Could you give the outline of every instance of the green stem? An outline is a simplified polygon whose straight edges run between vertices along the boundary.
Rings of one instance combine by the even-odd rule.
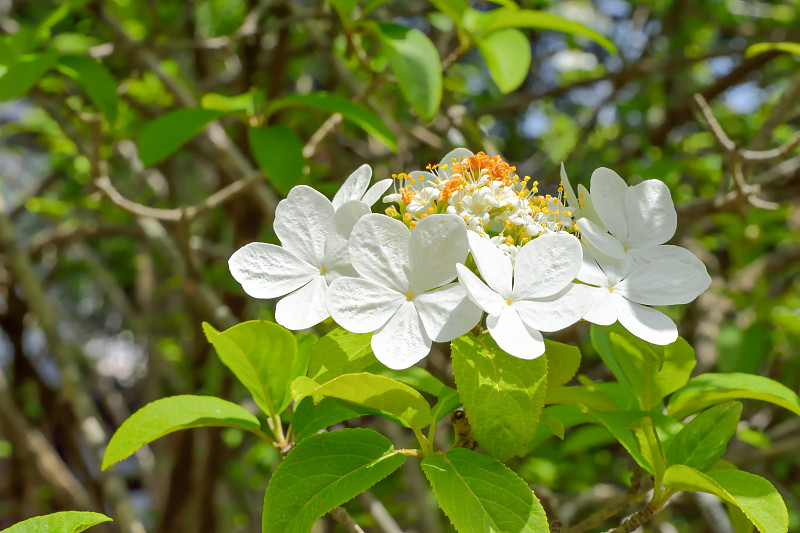
[[[277,439],[277,443],[282,446],[286,446],[287,442],[283,432],[280,416],[276,413],[272,412],[274,413],[270,415],[273,423],[273,429],[275,433]]]
[[[417,429],[413,429],[414,432],[420,444],[421,450],[424,457],[432,453],[431,447],[429,442],[427,438],[422,434],[421,430]]]

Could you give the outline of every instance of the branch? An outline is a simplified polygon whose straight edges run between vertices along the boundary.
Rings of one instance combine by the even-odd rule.
[[[364,531],[353,519],[343,507],[337,507],[330,512],[331,517],[345,528],[348,533],[364,533]]]
[[[633,473],[631,481],[631,486],[614,500],[607,503],[599,510],[589,516],[577,524],[564,530],[564,533],[580,533],[591,530],[600,526],[608,520],[626,509],[632,505],[641,501],[652,488],[652,482],[646,482],[644,478],[645,471],[637,466]]]
[[[628,518],[618,527],[610,529],[605,533],[632,533],[640,527],[654,515],[657,510],[658,509],[649,502],[647,505]]]

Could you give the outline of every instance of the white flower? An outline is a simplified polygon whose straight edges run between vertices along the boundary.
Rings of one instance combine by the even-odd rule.
[[[580,243],[575,237],[567,234],[545,234],[524,245],[517,254],[513,268],[510,258],[485,238],[469,233],[470,250],[485,284],[463,264],[457,265],[459,280],[472,300],[487,313],[487,328],[498,346],[510,354],[523,359],[531,359],[544,354],[545,346],[541,331],[547,332],[560,330],[578,321],[591,306],[591,297],[587,287],[572,283],[581,267],[582,252]]]
[[[363,164],[351,174],[337,192],[332,200],[332,204],[335,210],[338,210],[341,206],[350,201],[357,200],[362,202],[371,207],[392,184],[392,179],[388,178],[377,182],[367,191],[372,175],[372,170],[369,165]]]
[[[432,341],[445,342],[464,334],[477,324],[481,312],[468,298],[462,286],[452,282],[456,277],[456,263],[465,261],[468,251],[467,231],[462,219],[452,215],[430,215],[419,222],[411,232],[402,222],[380,214],[371,214],[361,218],[352,230],[349,251],[353,266],[360,277],[341,277],[331,283],[327,297],[328,310],[335,321],[345,329],[358,333],[374,332],[370,343],[377,359],[390,368],[401,369],[409,367],[429,353]]]
[[[678,336],[677,328],[670,318],[659,311],[645,306],[682,304],[690,302],[707,289],[711,280],[707,273],[689,264],[669,259],[658,259],[642,265],[630,260],[614,261],[597,261],[584,249],[583,265],[578,275],[579,280],[589,285],[593,300],[593,306],[582,318],[600,325],[610,325],[618,320],[628,331],[650,343],[664,345],[674,342]]]
[[[677,226],[677,216],[668,186],[658,180],[646,180],[630,188],[618,174],[608,168],[599,168],[591,175],[591,202],[597,218],[589,217],[578,219],[577,225],[581,232],[581,239],[595,258],[601,261],[632,261],[639,266],[653,261],[671,260],[686,264],[700,271],[710,282],[705,265],[687,249],[677,246],[663,244],[673,237]]]
[[[293,187],[286,199],[280,201],[275,211],[274,230],[282,246],[257,242],[251,243],[236,251],[229,260],[230,271],[248,295],[257,298],[274,298],[285,296],[276,306],[275,318],[278,323],[290,329],[303,329],[313,326],[329,316],[325,302],[329,283],[338,277],[355,274],[348,257],[347,246],[349,235],[356,221],[370,211],[366,203],[356,200],[339,202],[338,211],[324,195],[305,185]]]

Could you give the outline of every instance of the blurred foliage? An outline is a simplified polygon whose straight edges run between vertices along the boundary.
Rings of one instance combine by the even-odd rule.
[[[280,460],[278,452],[235,429],[195,431],[164,439],[121,465],[124,484],[100,472],[92,438],[106,439],[131,413],[149,401],[175,394],[214,394],[238,403],[248,395],[213,355],[200,326],[204,319],[220,329],[250,318],[271,318],[271,302],[247,299],[226,269],[232,251],[250,241],[277,242],[270,223],[276,202],[295,183],[309,183],[330,195],[359,164],[370,163],[377,178],[425,166],[456,145],[501,154],[548,192],[556,192],[561,161],[574,182],[586,184],[595,167],[610,166],[631,184],[653,177],[668,183],[679,211],[678,243],[691,249],[707,264],[715,284],[700,300],[672,314],[699,357],[696,372],[758,372],[797,390],[800,380],[800,151],[796,146],[770,160],[742,160],[742,150],[772,150],[791,140],[800,127],[800,58],[792,54],[800,40],[800,4],[795,0],[770,2],[659,0],[633,3],[622,0],[521,1],[520,9],[544,11],[553,18],[518,13],[513,2],[210,0],[18,2],[0,1],[0,214],[13,230],[15,244],[0,238],[0,367],[4,400],[0,414],[0,528],[37,514],[76,508],[81,494],[64,489],[76,482],[93,508],[115,512],[125,501],[148,531],[259,531],[264,481]],[[543,496],[544,506],[572,524],[624,494],[635,465],[602,425],[570,429],[582,413],[560,407],[552,413],[567,428],[565,438],[534,439],[534,454],[507,462]],[[749,400],[726,457],[773,482],[789,506],[790,531],[800,529],[800,425],[796,417],[771,405]],[[401,469],[371,491],[404,528],[436,533],[450,528],[418,474]],[[689,496],[677,499],[645,526],[645,531],[734,531],[710,526],[715,506]],[[579,373],[594,380],[608,380],[608,371],[592,348],[586,323],[553,336],[580,345],[584,356]],[[46,298],[40,304],[12,262],[15,247],[23,251]],[[727,149],[697,110],[693,95],[701,93],[735,148]],[[423,362],[429,371],[452,386],[449,356],[444,346]],[[354,500],[345,507],[366,529],[378,530],[365,500]],[[207,199],[243,180],[249,184],[217,205]],[[137,531],[116,511],[115,522],[96,531]],[[56,458],[62,469],[46,470],[37,461],[37,452]],[[436,436],[452,439],[452,427],[444,420]],[[341,531],[329,519],[317,531]],[[192,114],[193,123],[168,121]],[[30,443],[50,443],[44,453]],[[368,417],[360,425],[383,424]]]

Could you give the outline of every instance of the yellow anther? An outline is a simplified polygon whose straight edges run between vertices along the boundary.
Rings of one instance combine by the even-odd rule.
[[[417,221],[412,221],[409,223],[409,227],[412,231],[414,229],[417,224]]]
[[[386,215],[387,215],[394,218],[398,216],[399,214],[395,206],[389,206],[385,211]]]
[[[513,237],[509,235],[505,239],[505,244],[510,246],[514,245],[514,241],[515,242]]]
[[[413,216],[408,212],[407,212],[403,214],[403,222],[407,224],[411,223],[413,219]]]
[[[325,275],[327,271],[326,270],[323,266],[321,269],[320,267],[320,271],[321,275]]]
[[[406,294],[407,301],[408,300],[413,300],[414,296],[411,292],[410,292]]]

